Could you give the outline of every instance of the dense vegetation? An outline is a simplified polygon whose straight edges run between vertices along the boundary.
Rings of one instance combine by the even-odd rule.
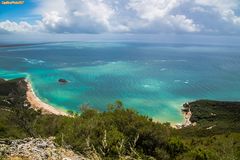
[[[153,122],[151,118],[140,115],[135,111],[124,107],[121,101],[117,101],[112,104],[108,104],[106,112],[100,112],[87,105],[80,106],[81,114],[69,112],[73,117],[68,117],[52,115],[44,115],[40,112],[29,108],[25,101],[26,83],[21,79],[8,81],[0,80],[0,139],[12,139],[28,137],[47,137],[54,136],[57,143],[62,146],[70,148],[77,152],[84,154],[87,157],[94,159],[131,159],[184,160],[206,160],[210,159],[217,160],[235,160],[240,159],[240,128],[239,121],[240,103],[231,103],[208,101],[197,101],[190,104],[193,115],[191,120],[197,122],[197,126],[185,128],[180,130],[173,129],[169,123],[160,124],[162,123]]]

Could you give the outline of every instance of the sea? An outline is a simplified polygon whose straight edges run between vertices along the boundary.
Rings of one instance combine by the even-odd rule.
[[[37,96],[43,101],[50,104],[55,107],[67,110],[78,111],[81,105],[88,105],[100,111],[106,111],[108,104],[113,103],[117,100],[121,100],[126,108],[130,108],[157,121],[165,122],[178,123],[183,122],[183,117],[181,111],[182,105],[187,102],[203,99],[234,101],[240,101],[240,46],[214,45],[180,44],[124,42],[59,42],[55,43],[45,43],[29,45],[5,47],[0,47],[0,77],[7,79],[25,77],[29,79]],[[63,85],[58,82],[59,79],[65,79],[69,82]]]

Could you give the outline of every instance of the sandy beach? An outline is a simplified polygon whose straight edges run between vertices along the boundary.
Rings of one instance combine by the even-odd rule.
[[[69,115],[65,112],[50,105],[40,100],[36,95],[33,90],[32,86],[30,82],[26,80],[27,84],[27,92],[26,94],[28,102],[29,102],[34,109],[38,109],[42,110],[42,113],[45,114],[51,114],[67,116]]]

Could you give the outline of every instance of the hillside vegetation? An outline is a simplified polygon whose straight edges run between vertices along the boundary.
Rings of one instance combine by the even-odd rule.
[[[28,107],[25,101],[26,85],[23,79],[18,79],[9,81],[0,80],[0,140],[22,139],[27,137],[42,138],[55,137],[55,142],[60,146],[71,149],[77,153],[79,153],[90,159],[123,159],[176,160],[236,160],[240,159],[240,127],[239,123],[240,103],[229,102],[203,101],[198,101],[190,103],[192,114],[191,121],[198,123],[195,127],[189,127],[178,130],[171,127],[169,123],[162,123],[154,122],[151,118],[139,114],[134,110],[126,108],[119,100],[114,103],[107,106],[105,112],[100,112],[87,105],[81,105],[79,113],[68,112],[73,115],[70,117],[51,115],[43,115],[40,111],[36,111]],[[7,154],[0,151],[1,158],[6,158]]]

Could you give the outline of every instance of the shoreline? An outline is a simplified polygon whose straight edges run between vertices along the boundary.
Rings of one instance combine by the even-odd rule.
[[[42,101],[35,93],[32,86],[31,82],[27,79],[25,79],[27,89],[26,96],[27,101],[30,103],[31,107],[32,108],[37,110],[41,110],[42,112],[42,114],[51,114],[63,116],[70,116],[66,111],[59,109],[47,103]],[[191,116],[192,112],[191,114],[190,108],[188,112],[186,112],[182,111],[183,121],[178,123],[170,123],[170,125],[172,128],[179,129],[189,126],[192,124],[190,120]],[[157,122],[164,123],[160,121],[159,121],[155,121]]]
[[[31,107],[31,108],[35,109],[39,109],[41,110],[43,114],[52,114],[56,115],[69,116],[67,113],[48,104],[44,102],[38,97],[36,95],[31,84],[31,82],[29,82],[26,78],[25,80],[27,87],[26,98],[29,103],[30,103]]]
[[[26,97],[27,101],[30,103],[31,107],[31,108],[39,110],[39,108],[42,112],[42,114],[51,114],[65,116],[70,116],[69,114],[62,110],[55,107],[47,103],[42,101],[35,93],[32,86],[31,82],[27,79],[25,79],[26,84],[27,88]],[[186,116],[187,115],[183,112],[182,111],[183,118],[185,121],[177,123],[169,123],[171,124],[170,126],[174,128],[179,129],[183,127],[186,127],[190,125],[191,125],[190,118],[192,117]],[[186,119],[188,119],[188,122],[190,122],[190,124],[188,123],[186,126]],[[159,121],[155,121],[157,122],[164,123],[160,121]],[[179,127],[180,124],[182,127]]]

